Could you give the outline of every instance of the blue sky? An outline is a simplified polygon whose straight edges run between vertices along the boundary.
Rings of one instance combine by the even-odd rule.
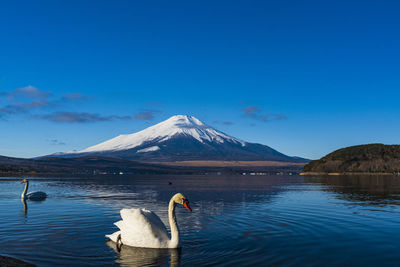
[[[295,155],[314,159],[344,146],[377,142],[389,144],[400,144],[400,33],[399,1],[54,1],[1,1],[0,6],[0,123],[0,156],[30,157],[74,149],[82,149],[121,134],[133,133],[177,114],[192,115],[224,132],[247,141],[266,144],[288,155]]]

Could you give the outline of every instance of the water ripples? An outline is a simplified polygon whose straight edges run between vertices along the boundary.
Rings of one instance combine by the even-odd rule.
[[[27,202],[25,207],[19,198],[22,188],[16,179],[0,179],[0,214],[2,221],[0,251],[43,266],[115,265],[130,266],[247,266],[282,265],[288,266],[355,265],[392,265],[400,260],[396,253],[400,246],[400,242],[393,238],[393,233],[399,232],[399,192],[394,189],[384,194],[366,190],[365,183],[360,190],[353,183],[349,187],[321,180],[301,181],[302,177],[279,178],[267,177],[262,180],[243,180],[230,183],[225,189],[226,178],[213,177],[213,179],[202,178],[198,180],[180,178],[173,181],[174,186],[168,186],[163,178],[116,180],[85,180],[41,179],[32,181],[32,189],[46,191],[50,197],[42,202]],[[120,252],[116,251],[112,243],[105,243],[105,235],[115,231],[114,222],[120,219],[119,210],[124,207],[146,207],[156,212],[168,226],[167,206],[170,196],[179,191],[184,192],[190,199],[193,212],[189,213],[184,208],[178,207],[176,216],[180,227],[183,247],[180,252],[128,248]]]

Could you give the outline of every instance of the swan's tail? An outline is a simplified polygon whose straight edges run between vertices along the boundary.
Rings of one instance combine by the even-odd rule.
[[[109,235],[105,235],[105,236],[114,242],[116,242],[117,244],[118,239],[119,235],[120,237],[121,231],[118,231],[114,233]]]
[[[120,236],[123,224],[123,220],[118,221],[113,224],[115,225],[121,230],[119,231],[118,231],[112,234],[108,235],[105,236],[114,242],[117,242],[118,236],[119,234]]]

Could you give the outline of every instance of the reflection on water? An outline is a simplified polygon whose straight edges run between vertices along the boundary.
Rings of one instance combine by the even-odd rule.
[[[113,249],[118,253],[119,259],[116,261],[122,265],[120,266],[157,266],[169,264],[167,265],[171,267],[176,267],[180,266],[180,257],[181,249],[164,249],[142,248],[138,248],[122,245],[120,249],[118,249],[115,242],[110,241],[106,241],[106,244]]]
[[[379,206],[386,205],[400,205],[400,177],[396,176],[374,176],[370,175],[364,176],[352,175],[350,176],[335,176],[315,177],[307,178],[309,182],[326,185],[327,186],[323,190],[334,192],[338,198],[352,202],[357,202],[358,205],[375,205]]]
[[[22,202],[24,208],[23,210],[25,217],[27,215],[28,211],[28,206],[26,200],[21,198],[21,202]]]
[[[35,190],[47,192],[50,196],[42,202],[21,201],[19,178],[0,178],[0,252],[43,266],[77,266],[88,265],[105,266],[261,266],[272,265],[297,266],[301,265],[314,266],[339,265],[396,266],[400,260],[399,254],[400,242],[393,234],[400,232],[400,177],[320,177],[284,176],[179,176],[175,177],[161,176],[120,176],[103,177],[35,178]],[[181,234],[182,251],[122,247],[121,252],[116,251],[114,242],[105,242],[104,235],[117,231],[113,223],[121,218],[119,212],[121,208],[147,208],[155,212],[168,227],[168,203],[171,196],[180,191],[190,199],[193,212],[189,213],[182,207],[177,207],[176,215]]]

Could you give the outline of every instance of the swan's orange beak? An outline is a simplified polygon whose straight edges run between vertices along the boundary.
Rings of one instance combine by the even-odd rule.
[[[21,181],[20,184],[23,184],[24,182],[25,181]]]
[[[191,213],[192,211],[189,205],[188,201],[185,201],[183,204]]]

